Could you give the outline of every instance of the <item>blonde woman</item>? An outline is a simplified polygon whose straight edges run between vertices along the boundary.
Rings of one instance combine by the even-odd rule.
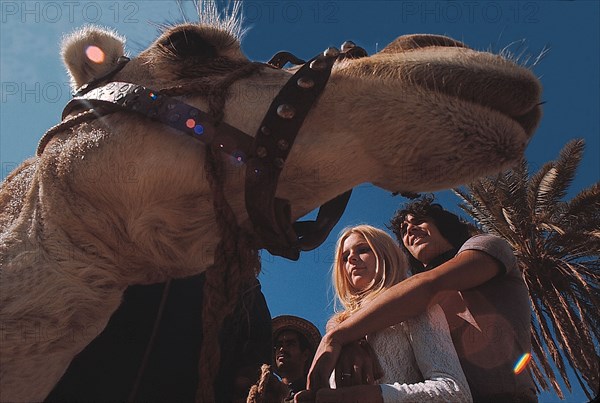
[[[465,402],[472,401],[470,391],[455,350],[444,314],[438,305],[433,305],[424,314],[373,334],[366,336],[378,359],[383,375],[376,385],[366,385],[343,387],[336,389],[321,389],[317,394],[317,402],[374,401],[385,402],[446,401]],[[361,225],[344,230],[337,243],[332,276],[335,291],[342,308],[331,320],[338,323],[346,319],[385,290],[406,278],[408,265],[396,242],[385,232],[369,225]],[[336,374],[339,380],[352,374]]]

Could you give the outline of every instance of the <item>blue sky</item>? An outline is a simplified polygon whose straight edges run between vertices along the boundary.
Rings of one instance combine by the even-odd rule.
[[[577,137],[586,139],[586,152],[569,197],[600,179],[599,80],[599,3],[595,1],[498,1],[430,2],[408,1],[245,1],[246,25],[249,29],[242,43],[245,54],[252,60],[266,61],[278,50],[289,50],[307,59],[329,46],[338,46],[346,40],[352,40],[372,54],[400,35],[414,33],[431,33],[448,35],[478,49],[499,51],[507,47],[514,53],[533,60],[546,49],[548,53],[533,69],[543,84],[544,118],[526,152],[532,171],[554,157],[569,139]],[[0,5],[0,178],[4,177],[24,159],[34,154],[37,142],[46,129],[57,123],[62,109],[70,97],[68,79],[59,58],[59,46],[62,35],[86,23],[94,23],[114,28],[127,38],[127,51],[135,56],[156,37],[156,29],[152,23],[181,21],[181,11],[175,1],[2,1]],[[326,321],[333,311],[330,268],[336,235],[346,226],[361,223],[384,227],[395,210],[404,200],[366,183],[356,188],[344,216],[327,241],[315,251],[304,253],[298,262],[291,262],[263,253],[263,271],[260,278],[272,315],[295,314],[311,320],[323,331]],[[456,200],[450,192],[438,192],[438,198],[452,210],[458,211]],[[586,402],[584,393],[576,389],[573,394],[567,394],[566,402]],[[542,402],[559,401],[554,394],[544,393],[539,397]],[[188,1],[182,5],[190,19],[194,20],[194,12]]]

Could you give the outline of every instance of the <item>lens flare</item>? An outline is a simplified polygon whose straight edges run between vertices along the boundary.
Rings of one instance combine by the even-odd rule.
[[[105,59],[105,54],[102,49],[96,46],[92,45],[91,45],[86,48],[85,52],[87,57],[93,62],[99,64],[103,63]]]
[[[530,361],[531,359],[531,354],[529,353],[525,353],[517,362],[514,368],[514,373],[517,374],[521,373],[525,368]]]
[[[242,151],[236,150],[232,153],[232,154],[234,165],[238,166],[244,163],[246,158],[244,153]]]

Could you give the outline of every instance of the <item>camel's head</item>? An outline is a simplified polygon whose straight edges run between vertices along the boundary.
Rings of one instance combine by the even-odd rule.
[[[427,191],[451,187],[500,170],[519,160],[540,119],[541,86],[530,70],[500,56],[473,50],[450,38],[431,35],[409,35],[400,37],[378,53],[368,57],[340,61],[334,66],[329,83],[303,123],[280,178],[276,195],[291,201],[293,218],[298,218],[327,200],[360,183],[371,182],[391,191]],[[158,221],[186,234],[177,241],[184,247],[193,245],[207,225],[214,225],[212,214],[206,207],[210,197],[204,171],[205,145],[161,124],[128,112],[118,112],[75,128],[76,135],[68,131],[56,136],[47,146],[48,158],[61,161],[57,166],[79,183],[68,187],[95,199],[94,204],[108,203],[111,209],[129,218],[121,219],[125,227],[137,219],[147,232]],[[182,100],[253,136],[277,93],[293,74],[293,70],[277,69],[249,61],[241,51],[236,20],[231,18],[227,23],[186,24],[169,28],[145,50],[112,77],[113,81],[130,82],[173,94]],[[64,42],[63,55],[75,88],[114,69],[120,56],[124,55],[124,41],[114,33],[96,28],[87,28],[72,35]],[[232,162],[226,184],[228,199],[240,222],[247,222],[243,190],[244,166]]]
[[[520,157],[541,116],[540,102],[541,88],[537,79],[529,70],[499,56],[470,49],[458,41],[436,35],[409,35],[400,37],[377,54],[363,59],[345,61],[336,66],[327,89],[302,129],[299,144],[312,147],[306,150],[325,167],[337,164],[325,161],[329,155],[321,148],[351,141],[353,154],[359,151],[381,164],[376,177],[355,177],[359,181],[371,181],[391,190],[432,190],[452,186],[509,166]],[[215,84],[229,74],[251,62],[241,52],[234,21],[221,26],[194,24],[176,26],[168,30],[117,75],[117,79],[145,85],[159,90],[179,86],[189,89],[189,102],[206,110],[214,106]],[[71,36],[64,44],[63,54],[75,88],[111,70],[123,52],[123,40],[110,32],[94,29],[84,29]],[[237,81],[228,89],[229,102],[224,106],[224,120],[253,136],[271,100],[291,73],[263,68],[261,72]],[[164,132],[164,128],[154,126],[140,136]],[[102,56],[93,56],[96,49],[103,49]],[[174,141],[160,138],[161,144]],[[299,157],[300,153],[292,153],[292,160]],[[136,148],[141,144],[137,137]]]

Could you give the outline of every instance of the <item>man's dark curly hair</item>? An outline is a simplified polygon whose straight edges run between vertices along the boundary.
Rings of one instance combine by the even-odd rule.
[[[459,249],[471,236],[478,232],[475,226],[465,222],[458,216],[446,210],[439,204],[433,203],[434,199],[433,195],[425,195],[418,199],[410,202],[397,211],[391,220],[389,227],[395,234],[401,248],[409,260],[411,271],[415,273],[423,271],[424,265],[415,258],[405,247],[402,239],[404,234],[403,224],[408,214],[412,215],[413,217],[421,219],[426,218],[431,219],[442,235],[455,249]]]

